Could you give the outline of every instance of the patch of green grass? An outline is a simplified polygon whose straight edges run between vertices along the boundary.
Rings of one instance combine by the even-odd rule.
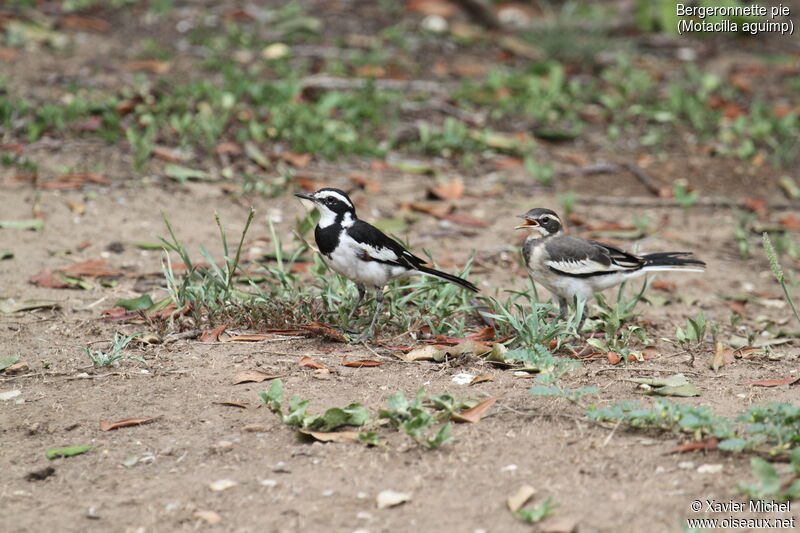
[[[389,398],[386,408],[380,410],[378,414],[379,418],[387,420],[389,425],[405,433],[411,437],[418,443],[430,449],[438,448],[452,440],[451,431],[452,424],[449,419],[455,408],[454,399],[449,395],[429,399],[433,407],[425,407],[424,402],[424,388],[420,388],[414,398],[410,402],[403,393],[399,392]],[[432,431],[436,425],[440,426],[437,430]]]
[[[116,332],[114,338],[110,343],[110,349],[106,350],[92,350],[83,346],[80,347],[87,355],[95,367],[101,367],[118,366],[120,361],[124,359],[133,359],[143,363],[145,362],[143,359],[124,352],[125,349],[137,334],[127,335],[121,335]]]
[[[704,314],[701,310],[696,316],[687,318],[687,325],[685,329],[678,326],[676,329],[676,339],[679,344],[686,349],[698,346],[705,342],[707,334],[711,336],[711,342],[715,341],[719,332],[720,324],[706,319]],[[669,342],[674,342],[670,339],[663,339]]]
[[[378,411],[378,426],[387,426],[406,434],[423,447],[430,449],[436,449],[453,440],[451,433],[452,424],[449,420],[452,415],[472,403],[459,401],[448,393],[426,399],[424,388],[420,389],[411,401],[403,393],[399,392],[389,398],[386,407]],[[354,403],[342,408],[330,408],[320,415],[308,414],[309,400],[302,400],[298,395],[293,395],[288,403],[284,403],[284,388],[282,380],[275,379],[269,389],[260,393],[260,397],[270,410],[278,416],[284,424],[306,431],[318,431],[329,432],[345,426],[365,427],[370,423],[370,413],[362,404]],[[375,445],[380,443],[380,433],[376,430],[364,430],[357,439],[367,445]]]
[[[694,440],[702,440],[710,436],[720,439],[732,439],[736,434],[734,424],[727,418],[716,415],[710,407],[704,406],[689,406],[660,399],[656,399],[651,408],[642,407],[638,402],[628,401],[618,402],[607,408],[601,408],[592,407],[587,410],[588,417],[593,420],[607,422],[620,422],[633,429],[655,430],[690,434]]]
[[[792,451],[790,458],[791,464],[791,473],[783,480],[774,465],[759,457],[751,457],[751,466],[752,476],[756,479],[755,483],[739,482],[739,490],[754,500],[792,501],[800,498],[800,446]]]
[[[529,509],[526,508],[518,510],[514,513],[516,517],[525,522],[533,524],[541,521],[552,514],[557,506],[557,504],[552,501],[552,497],[547,497],[544,501]]]
[[[507,352],[503,358],[507,361],[518,361],[522,363],[524,371],[537,372],[537,376],[533,379],[536,384],[528,392],[533,396],[544,396],[564,398],[576,404],[585,396],[596,394],[598,391],[597,387],[589,387],[569,388],[562,385],[561,380],[565,375],[582,366],[581,362],[577,360],[554,356],[548,348],[540,344],[536,344],[529,348],[521,348]]]
[[[787,287],[787,281],[782,268],[778,260],[777,254],[769,236],[766,232],[763,235],[763,245],[770,264],[771,268],[776,279],[780,285],[784,294],[785,299],[789,305],[796,319],[800,322],[800,314],[799,314],[793,299]]]
[[[165,216],[164,220],[170,235],[170,240],[159,238],[167,253],[162,266],[167,283],[168,294],[178,308],[188,307],[194,313],[199,313],[205,310],[212,312],[218,311],[235,302],[243,295],[235,286],[235,278],[241,257],[244,240],[255,213],[252,208],[249,213],[237,247],[232,255],[227,241],[227,237],[219,216],[215,216],[220,233],[224,254],[224,261],[219,265],[205,247],[201,245],[201,253],[208,265],[195,265],[188,251],[178,238],[172,226]],[[175,252],[181,259],[185,272],[182,276],[177,275],[168,252]]]
[[[654,278],[648,277],[643,281],[639,291],[630,296],[626,296],[626,283],[621,284],[618,289],[616,299],[613,305],[607,302],[602,294],[595,295],[598,310],[595,316],[587,321],[589,329],[603,332],[603,338],[591,338],[586,340],[589,344],[604,353],[611,351],[617,352],[623,360],[627,361],[629,355],[640,358],[641,352],[630,347],[636,342],[646,345],[649,341],[644,329],[638,326],[627,324],[635,315],[634,311],[637,304],[645,298],[645,294],[651,285]]]
[[[269,390],[260,392],[260,397],[270,410],[278,416],[284,424],[295,427],[302,430],[328,432],[333,431],[344,426],[362,427],[370,421],[369,411],[361,403],[352,403],[343,408],[336,407],[327,409],[322,415],[314,415],[307,413],[310,401],[301,399],[298,395],[293,395],[284,409],[284,387],[281,379],[274,379]]]
[[[568,339],[578,335],[577,327],[584,309],[584,304],[579,301],[577,311],[560,320],[558,307],[551,303],[539,301],[535,287],[532,283],[530,289],[521,291],[508,291],[508,297],[502,301],[495,298],[482,298],[490,310],[482,312],[485,316],[495,321],[497,334],[500,338],[513,337],[510,345],[533,349],[541,345],[547,346],[552,341],[556,341],[558,345],[565,343]]]
[[[800,407],[789,403],[774,402],[763,405],[751,406],[748,411],[738,416],[735,421],[716,414],[709,406],[690,406],[657,399],[650,408],[643,407],[637,402],[626,401],[616,403],[606,408],[589,407],[586,415],[595,421],[621,423],[632,429],[664,431],[690,434],[696,442],[712,437],[719,439],[718,448],[723,451],[738,452],[749,450],[774,457],[787,455],[791,462],[791,473],[783,480],[775,467],[763,458],[754,456],[751,460],[752,475],[756,479],[755,483],[739,482],[739,489],[753,499],[791,500],[800,496]]]

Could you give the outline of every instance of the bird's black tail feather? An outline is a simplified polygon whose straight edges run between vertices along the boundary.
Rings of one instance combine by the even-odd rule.
[[[672,268],[677,269],[693,269],[702,270],[706,266],[705,262],[695,259],[688,258],[693,254],[690,252],[661,252],[644,255],[642,258],[644,261],[643,268],[652,267],[650,268],[664,267],[668,269]]]
[[[468,281],[457,276],[421,265],[416,267],[419,272],[439,278],[459,285],[473,292],[479,292],[479,289],[475,285]]]

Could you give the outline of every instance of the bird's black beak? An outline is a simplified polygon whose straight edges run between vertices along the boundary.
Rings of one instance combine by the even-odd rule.
[[[304,193],[295,193],[295,196],[302,199],[311,201],[315,201],[314,197],[312,194]]]

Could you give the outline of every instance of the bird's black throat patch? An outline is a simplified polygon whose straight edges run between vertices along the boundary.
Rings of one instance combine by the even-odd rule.
[[[317,226],[315,229],[315,241],[321,253],[326,256],[330,257],[331,253],[335,250],[339,243],[342,226],[338,222],[324,228]]]

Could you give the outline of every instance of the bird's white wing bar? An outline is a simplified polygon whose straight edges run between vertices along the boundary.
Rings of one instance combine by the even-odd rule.
[[[577,260],[549,260],[545,262],[548,267],[569,275],[581,276],[633,270],[635,269],[612,262],[608,265],[599,262],[588,258]]]
[[[397,262],[400,258],[396,252],[387,247],[378,247],[370,245],[371,244],[357,242],[356,244],[362,251],[366,255],[371,259],[383,262]]]

